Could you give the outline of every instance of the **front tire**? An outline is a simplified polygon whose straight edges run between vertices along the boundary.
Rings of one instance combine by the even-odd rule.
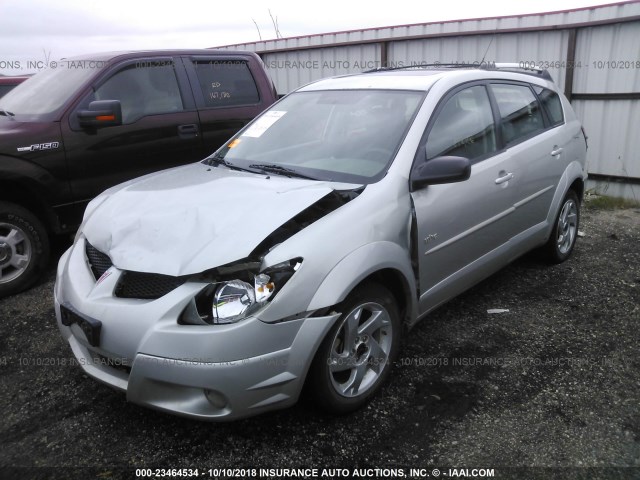
[[[563,262],[569,258],[575,245],[578,233],[580,214],[580,206],[577,194],[574,190],[569,190],[563,201],[559,212],[556,218],[552,233],[547,243],[543,248],[546,259],[551,263],[558,264]]]
[[[310,390],[317,405],[324,410],[332,413],[343,414],[359,409],[373,397],[388,377],[400,343],[401,323],[394,296],[385,288],[375,283],[369,283],[355,289],[345,300],[340,307],[342,315],[327,335],[320,346],[312,364],[309,374]]]
[[[31,286],[37,280],[48,264],[49,256],[49,242],[46,229],[37,217],[21,206],[7,202],[0,202],[0,298],[19,292]]]

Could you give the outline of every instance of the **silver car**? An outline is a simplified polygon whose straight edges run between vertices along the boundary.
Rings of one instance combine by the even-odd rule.
[[[295,404],[304,385],[321,408],[341,414],[361,407],[377,392],[389,374],[402,336],[425,315],[526,252],[539,247],[552,263],[568,259],[576,240],[585,173],[586,138],[571,107],[546,72],[498,65],[488,68],[422,68],[379,71],[318,81],[283,98],[203,162],[152,174],[107,190],[89,204],[75,242],[59,261],[54,303],[60,330],[86,374],[125,392],[130,402],[202,420],[230,420]]]

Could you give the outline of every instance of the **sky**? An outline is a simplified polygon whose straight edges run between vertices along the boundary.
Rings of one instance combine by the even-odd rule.
[[[612,3],[606,0],[521,0],[517,1],[495,0],[451,0],[443,2],[407,0],[394,0],[386,2],[327,0],[317,2],[267,1],[181,0],[168,3],[145,0],[0,0],[0,75],[19,75],[35,72],[32,67],[79,54],[138,49],[183,48],[204,48],[256,41],[276,38],[272,17],[276,18],[281,36],[285,37],[404,24],[546,12]]]

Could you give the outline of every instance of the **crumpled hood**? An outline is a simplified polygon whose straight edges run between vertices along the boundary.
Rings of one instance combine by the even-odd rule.
[[[83,233],[92,245],[109,256],[116,267],[125,270],[156,273],[177,276],[197,273],[247,257],[258,244],[279,226],[333,190],[330,183],[284,177],[273,175],[269,177],[198,164],[194,164],[150,175],[130,184],[110,195],[85,219]]]

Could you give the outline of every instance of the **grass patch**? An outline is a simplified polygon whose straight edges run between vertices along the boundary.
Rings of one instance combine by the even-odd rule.
[[[592,209],[609,210],[635,208],[640,208],[640,202],[633,200],[623,198],[600,195],[586,195],[584,205],[588,208]]]

